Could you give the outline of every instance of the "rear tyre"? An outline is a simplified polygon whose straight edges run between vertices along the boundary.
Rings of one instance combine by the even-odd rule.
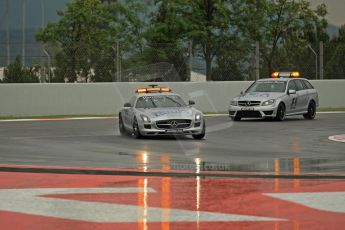
[[[284,104],[282,103],[281,102],[278,106],[277,113],[275,119],[277,121],[283,121],[285,119],[286,113],[286,109]]]
[[[135,117],[134,119],[133,126],[133,136],[137,139],[138,139],[142,138],[142,134],[140,132],[139,126],[137,121]]]
[[[203,128],[201,133],[199,134],[192,135],[194,139],[199,140],[203,139],[205,137],[206,129],[205,120],[203,123]]]
[[[314,101],[311,101],[308,106],[308,111],[305,115],[304,113],[303,116],[305,119],[312,120],[315,118],[316,112],[316,106]]]
[[[119,130],[121,135],[124,136],[128,133],[127,132],[124,126],[123,120],[121,114],[119,116]]]

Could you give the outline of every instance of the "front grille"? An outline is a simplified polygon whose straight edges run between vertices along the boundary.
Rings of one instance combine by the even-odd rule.
[[[262,117],[260,112],[258,111],[238,111],[237,114],[237,116],[247,118],[260,118]]]
[[[176,129],[189,128],[191,125],[191,120],[185,119],[169,119],[171,120],[166,120],[156,121],[156,124],[157,128],[162,129]],[[175,124],[177,125],[174,125]]]
[[[238,105],[241,106],[247,106],[245,107],[250,106],[259,106],[261,103],[261,101],[238,101]]]

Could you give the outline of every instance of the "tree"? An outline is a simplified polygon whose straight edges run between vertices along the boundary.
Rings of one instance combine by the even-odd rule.
[[[146,49],[140,54],[140,58],[135,58],[142,63],[143,61],[149,64],[160,62],[167,62],[173,64],[176,70],[179,74],[180,80],[185,81],[189,76],[188,72],[189,68],[189,42],[185,35],[188,30],[188,25],[186,25],[185,20],[181,15],[182,11],[181,4],[185,2],[180,0],[174,1],[155,1],[157,10],[152,13],[150,17],[150,25],[145,35],[147,43]]]
[[[231,1],[221,0],[188,0],[189,7],[186,11],[186,18],[190,23],[190,30],[187,34],[193,41],[194,46],[201,46],[201,54],[205,61],[206,65],[206,77],[208,81],[213,80],[212,75],[212,66],[214,59],[219,51],[221,50],[223,45],[222,42],[225,34],[235,30],[233,29],[231,22]]]
[[[236,31],[231,26],[231,1],[221,0],[188,0],[166,1],[162,0],[160,1],[156,1],[159,10],[157,14],[154,18],[154,23],[153,34],[158,41],[167,41],[173,43],[177,41],[192,41],[194,49],[202,56],[206,64],[206,70],[207,80],[212,80],[212,65],[217,54],[221,50],[224,36],[227,33]]]
[[[325,44],[325,47],[327,47],[327,54],[325,53],[330,58],[325,60],[325,76],[326,78],[341,79],[345,78],[345,25],[342,25],[339,30],[339,37],[333,39],[327,44]]]
[[[36,74],[35,68],[26,68],[28,67],[23,68],[20,57],[17,56],[14,62],[10,64],[6,69],[5,67],[3,83],[37,83],[40,81],[39,80]]]
[[[242,27],[246,32],[247,36],[254,41],[259,41],[260,45],[260,51],[265,63],[265,74],[269,75],[273,70],[279,66],[275,66],[275,60],[278,54],[284,47],[288,43],[292,44],[296,47],[302,47],[306,48],[308,44],[315,43],[319,43],[317,42],[326,38],[325,29],[327,25],[327,22],[324,17],[327,13],[326,6],[323,4],[319,5],[316,10],[312,10],[310,6],[310,2],[305,0],[274,0],[270,1],[264,0],[246,0],[245,3],[246,7],[241,9],[247,16],[242,26]],[[289,51],[292,52],[296,52],[296,48]],[[287,47],[291,48],[291,45]]]
[[[56,47],[54,51],[56,59],[54,63],[56,67],[56,80],[61,81],[67,78],[69,82],[76,82],[78,78],[87,79],[93,81],[110,81],[115,72],[114,57],[114,45],[119,41],[123,47],[137,47],[142,41],[135,38],[140,32],[141,21],[134,10],[138,10],[141,4],[133,2],[127,7],[118,2],[113,2],[109,3],[101,0],[75,0],[67,5],[67,11],[58,13],[61,18],[59,22],[55,23],[50,23],[37,34],[37,39],[45,43],[51,43]]]

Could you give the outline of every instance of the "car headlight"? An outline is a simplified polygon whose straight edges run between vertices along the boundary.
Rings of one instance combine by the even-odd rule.
[[[195,121],[200,121],[202,116],[200,115],[202,114],[196,114],[195,117]]]
[[[275,100],[273,99],[269,99],[271,100],[264,101],[262,104],[262,106],[267,106],[275,104]]]
[[[238,104],[238,102],[236,101],[232,101],[231,100],[230,105],[235,106],[239,105]]]
[[[151,122],[149,117],[145,115],[141,114],[140,116],[143,121],[146,122]]]

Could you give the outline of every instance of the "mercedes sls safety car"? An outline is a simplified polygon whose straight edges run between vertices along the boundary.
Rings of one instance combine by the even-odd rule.
[[[130,134],[137,138],[144,136],[175,135],[192,135],[194,139],[202,139],[205,135],[206,126],[202,112],[192,107],[195,103],[191,101],[187,104],[178,94],[172,93],[170,88],[162,87],[156,87],[156,85],[151,85],[151,88],[140,88],[135,91],[135,95],[127,102],[119,113],[119,129],[121,134]]]

